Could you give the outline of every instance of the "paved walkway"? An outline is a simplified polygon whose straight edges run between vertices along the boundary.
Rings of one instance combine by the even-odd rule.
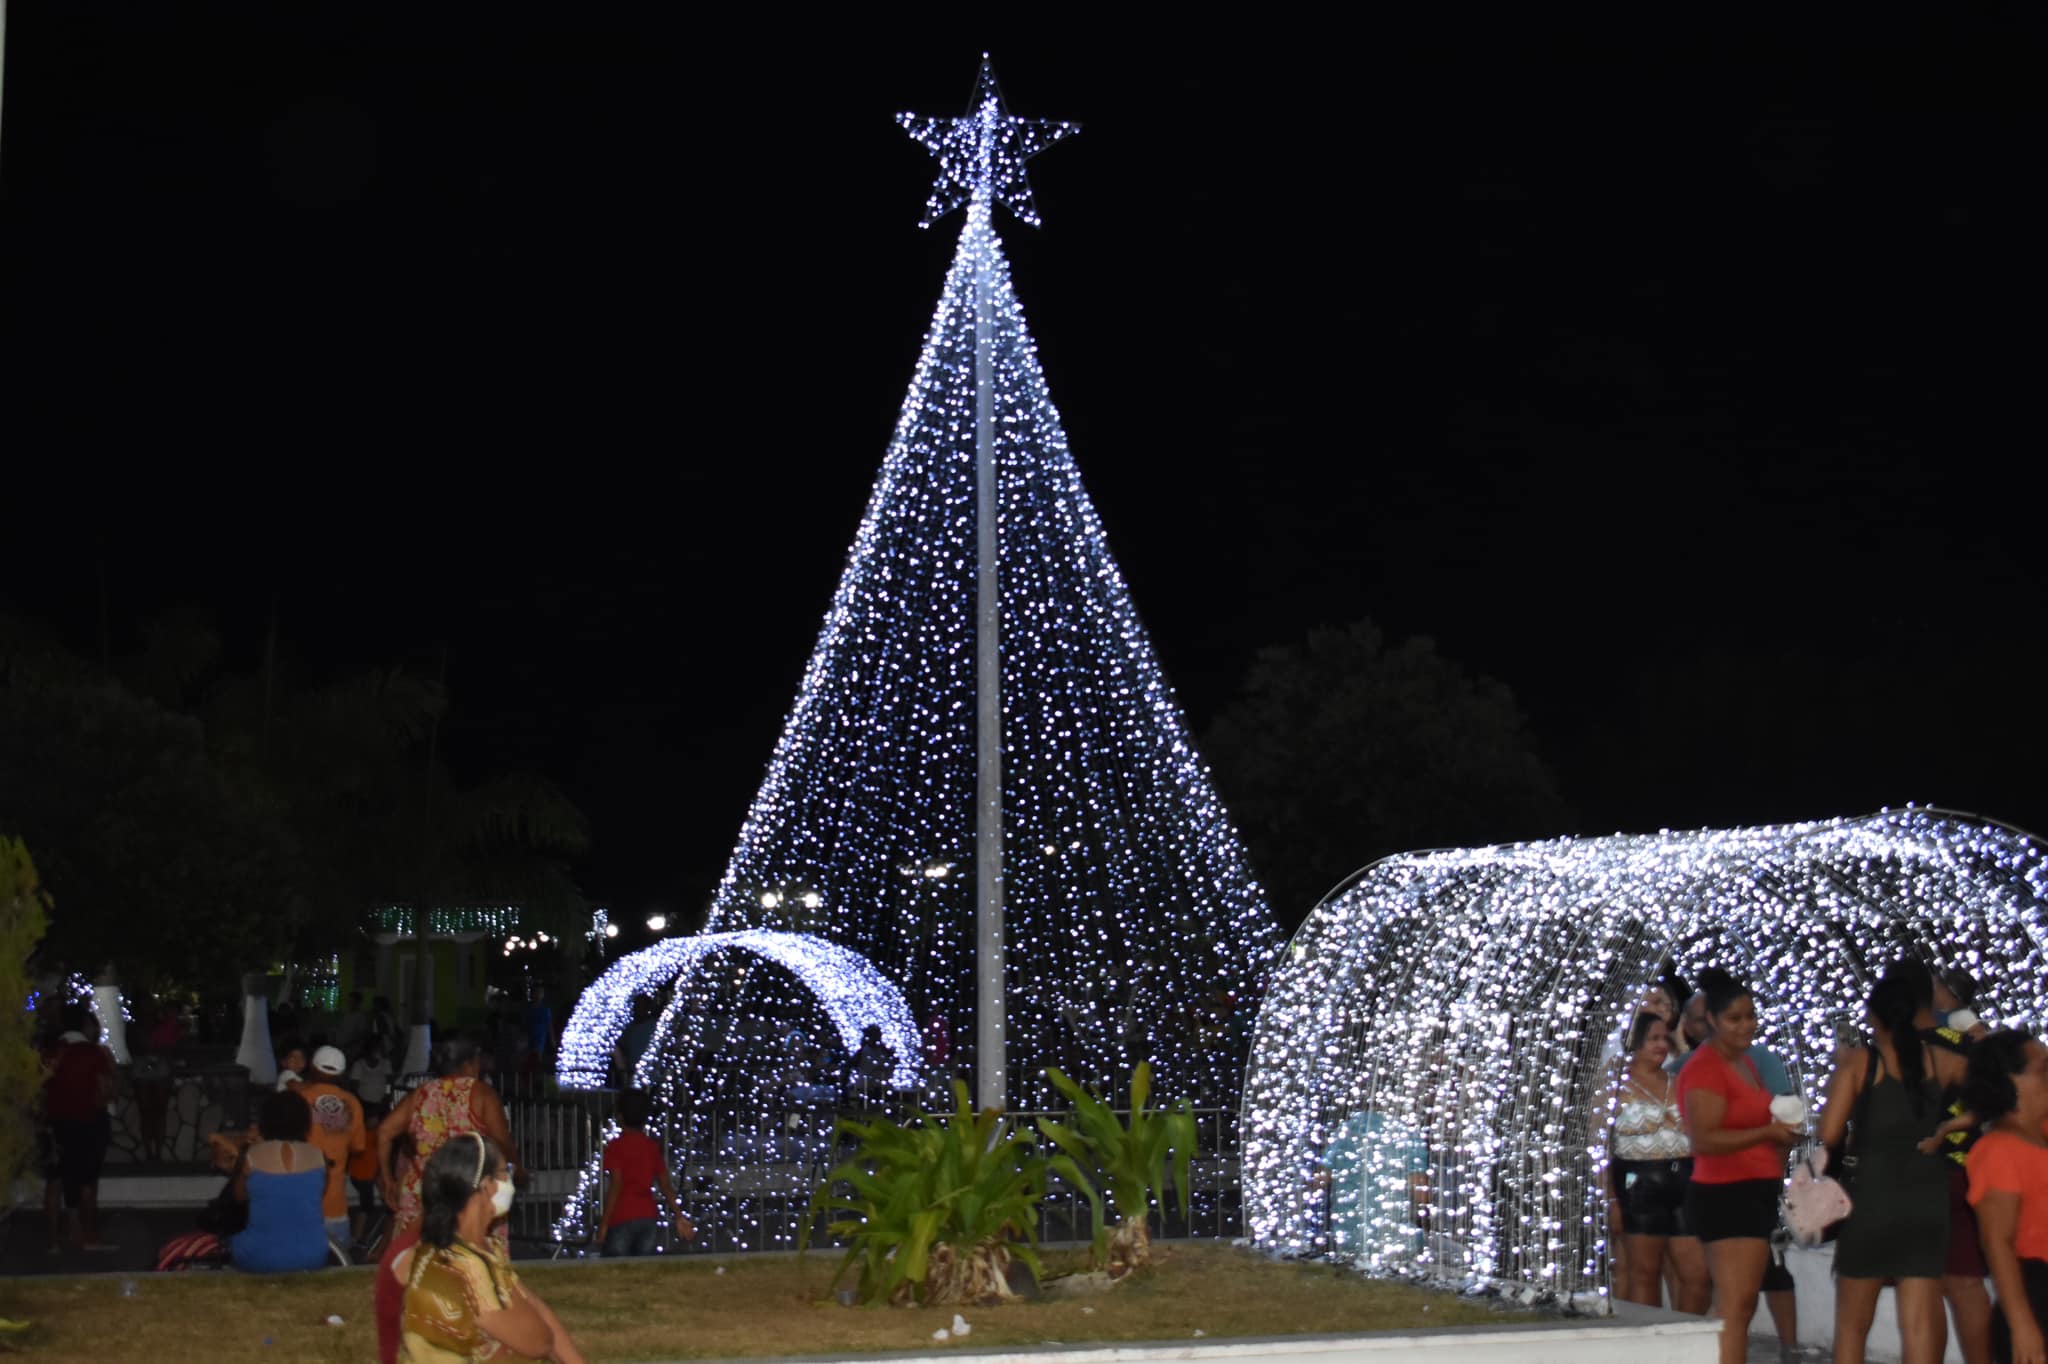
[[[1806,1345],[1799,1351],[1788,1354],[1782,1350],[1775,1336],[1753,1336],[1749,1337],[1746,1364],[1821,1364],[1832,1359],[1832,1350],[1816,1345]]]
[[[104,1209],[100,1215],[101,1238],[114,1249],[100,1252],[65,1251],[53,1254],[48,1249],[50,1239],[46,1220],[40,1207],[21,1207],[0,1223],[0,1276],[150,1271],[155,1265],[159,1245],[195,1228],[196,1210],[170,1209]]]

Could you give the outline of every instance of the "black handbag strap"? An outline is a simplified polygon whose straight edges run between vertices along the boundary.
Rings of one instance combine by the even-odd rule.
[[[1852,1107],[1848,1131],[1844,1139],[1844,1152],[1841,1163],[1846,1167],[1853,1167],[1856,1160],[1854,1149],[1859,1142],[1870,1094],[1879,1076],[1881,1058],[1877,1046],[1873,1043],[1867,1050],[1867,1065],[1864,1083]]]

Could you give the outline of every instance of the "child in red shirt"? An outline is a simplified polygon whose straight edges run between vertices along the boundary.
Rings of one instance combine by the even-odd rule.
[[[70,1003],[62,1011],[63,1032],[55,1048],[45,1057],[44,1112],[55,1147],[57,1179],[46,1185],[46,1206],[53,1253],[63,1248],[57,1196],[61,1186],[63,1205],[76,1219],[72,1232],[73,1246],[94,1252],[115,1249],[100,1242],[98,1231],[98,1181],[112,1134],[109,1106],[116,1094],[118,1080],[115,1059],[102,1043],[99,1021],[82,1004]]]
[[[660,1234],[658,1211],[650,1190],[658,1186],[672,1212],[677,1233],[686,1241],[694,1237],[694,1226],[683,1212],[667,1168],[661,1146],[644,1132],[648,1098],[642,1091],[628,1091],[621,1096],[618,1117],[622,1132],[605,1145],[601,1167],[608,1177],[600,1235],[603,1256],[648,1256],[658,1249]]]

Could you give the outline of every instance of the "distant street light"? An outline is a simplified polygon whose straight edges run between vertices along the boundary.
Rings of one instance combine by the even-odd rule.
[[[798,908],[808,911],[818,910],[823,904],[823,895],[818,891],[799,882],[770,886],[758,892],[757,901],[762,909],[772,911],[786,909],[793,911],[788,921],[794,925],[801,925],[794,912]]]
[[[617,937],[619,933],[619,928],[617,924],[613,923],[607,923],[604,929],[604,936],[609,939],[613,939]]]
[[[663,914],[657,913],[647,917],[646,924],[650,931],[658,933],[663,932],[667,926],[667,917]]]

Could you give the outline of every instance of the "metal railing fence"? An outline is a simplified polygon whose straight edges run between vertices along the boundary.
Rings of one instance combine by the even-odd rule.
[[[815,1192],[836,1164],[854,1154],[850,1142],[834,1133],[838,1118],[863,1116],[826,1107],[800,1108],[772,1125],[734,1123],[718,1114],[701,1114],[690,1150],[667,1149],[668,1162],[681,1204],[697,1230],[692,1243],[671,1242],[670,1248],[706,1253],[795,1249]],[[616,1099],[609,1091],[596,1091],[548,1097],[507,1097],[514,1135],[535,1179],[514,1208],[513,1240],[554,1246],[554,1227],[585,1169],[599,1155],[599,1137]],[[1237,1113],[1226,1109],[1195,1109],[1199,1146],[1190,1167],[1190,1208],[1183,1218],[1177,1194],[1152,1210],[1156,1235],[1231,1238],[1243,1233]],[[1039,1207],[1041,1242],[1085,1242],[1091,1235],[1091,1207],[1080,1191],[1054,1179]],[[812,1228],[812,1244],[825,1249],[835,1244],[820,1213]],[[595,1253],[596,1246],[586,1241],[558,1248],[568,1254]],[[1061,1118],[1065,1113],[1016,1113],[1011,1117],[1021,1125],[1041,1116]]]

